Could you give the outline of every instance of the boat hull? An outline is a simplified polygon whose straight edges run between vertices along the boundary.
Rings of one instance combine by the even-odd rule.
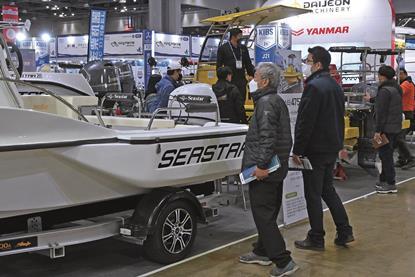
[[[10,217],[55,209],[59,209],[145,193],[156,188],[171,186],[186,186],[205,182],[225,177],[239,172],[243,153],[245,133],[240,131],[233,134],[205,135],[193,138],[188,136],[171,139],[148,141],[121,140],[115,143],[101,143],[41,149],[0,152],[0,218]]]

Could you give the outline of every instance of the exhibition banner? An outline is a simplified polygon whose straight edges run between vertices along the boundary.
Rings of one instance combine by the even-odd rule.
[[[303,82],[301,52],[284,49],[278,49],[278,46],[289,46],[285,43],[278,44],[278,39],[277,26],[259,26],[257,29],[257,35],[255,43],[255,63],[266,62],[271,62],[277,65],[283,72],[278,90],[279,94],[286,104],[288,108],[290,117],[291,133],[294,137],[294,131],[300,102],[303,89]],[[288,225],[303,219],[307,217],[306,204],[304,194],[303,180],[301,171],[290,171],[284,181],[283,192],[282,211],[284,224]]]
[[[87,59],[88,61],[99,60],[103,59],[104,53],[105,27],[107,10],[102,9],[91,9],[90,14],[89,34]]]
[[[53,58],[57,57],[57,42],[56,38],[51,38],[49,42],[49,53],[50,57],[54,57]]]
[[[18,7],[14,6],[3,5],[2,8],[2,15],[3,21],[8,22],[18,22],[19,18],[18,13]],[[3,35],[7,43],[8,42],[14,42],[16,41],[16,37],[17,31],[15,28],[5,28],[3,31]]]
[[[143,42],[144,58],[144,86],[146,90],[147,88],[148,80],[152,73],[152,69],[148,63],[148,59],[152,56],[153,33],[154,34],[151,30],[144,30],[143,34],[144,38]]]
[[[191,52],[192,57],[199,57],[201,50],[202,47],[205,39],[205,37],[191,37]]]
[[[38,67],[46,63],[49,63],[49,51],[48,47],[49,47],[48,43],[43,40],[35,37],[29,40],[17,41],[17,46],[21,49],[31,49],[35,51],[35,55],[36,67]]]
[[[277,4],[296,5],[306,9],[312,10],[312,13],[306,14],[285,19],[284,20],[292,29],[292,41],[293,45],[302,45],[331,44],[348,45],[363,44],[363,46],[388,48],[392,47],[392,35],[394,27],[394,11],[390,0],[337,0],[333,1],[319,0],[268,0],[263,6],[268,6]]]
[[[256,63],[263,62],[274,62],[275,58],[275,52],[277,47],[276,26],[261,26],[257,28],[257,34],[255,44],[255,59]]]
[[[108,56],[135,55],[143,55],[143,37],[142,33],[120,33],[118,34],[109,34],[105,35],[104,51],[104,55]]]
[[[57,51],[58,57],[76,57],[87,56],[88,48],[88,36],[86,35],[82,35],[80,36],[72,36],[58,37],[57,42]]]
[[[190,56],[190,40],[189,36],[176,35],[156,33],[155,36],[155,56]]]

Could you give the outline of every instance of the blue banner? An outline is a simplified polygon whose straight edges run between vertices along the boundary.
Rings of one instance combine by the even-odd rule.
[[[152,31],[150,30],[144,30],[143,35],[144,37],[143,42],[143,46],[144,52],[143,50],[144,58],[144,79],[145,89],[147,89],[148,81],[151,75],[151,68],[149,64],[148,65],[148,60],[152,55]]]
[[[277,47],[277,39],[276,26],[262,26],[257,28],[257,35],[255,45],[255,63],[257,64],[261,62],[275,62],[275,54]]]
[[[88,61],[99,60],[103,59],[104,53],[105,29],[107,11],[103,9],[91,9],[90,14],[89,38],[88,41]]]

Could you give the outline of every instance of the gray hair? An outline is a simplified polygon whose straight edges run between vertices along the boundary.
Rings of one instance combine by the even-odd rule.
[[[266,79],[270,80],[268,86],[272,88],[278,88],[280,82],[281,74],[281,70],[274,64],[270,62],[262,62],[257,66],[256,70],[262,79]]]

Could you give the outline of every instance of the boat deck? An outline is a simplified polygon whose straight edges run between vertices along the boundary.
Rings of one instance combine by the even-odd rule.
[[[288,247],[292,252],[293,257],[300,267],[294,276],[411,276],[415,276],[415,179],[399,186],[399,193],[392,195],[381,195],[373,194],[367,197],[350,203],[346,206],[354,229],[356,241],[347,248],[337,247],[333,244],[335,229],[329,212],[325,212],[326,244],[326,251],[322,252],[307,251],[295,249],[293,245],[294,240],[303,239],[308,229],[308,222],[303,222],[282,231]],[[253,238],[182,264],[154,275],[162,277],[166,276],[242,276],[246,277],[263,276],[269,276],[270,267],[240,264],[237,259],[238,255],[250,251],[255,238]]]

